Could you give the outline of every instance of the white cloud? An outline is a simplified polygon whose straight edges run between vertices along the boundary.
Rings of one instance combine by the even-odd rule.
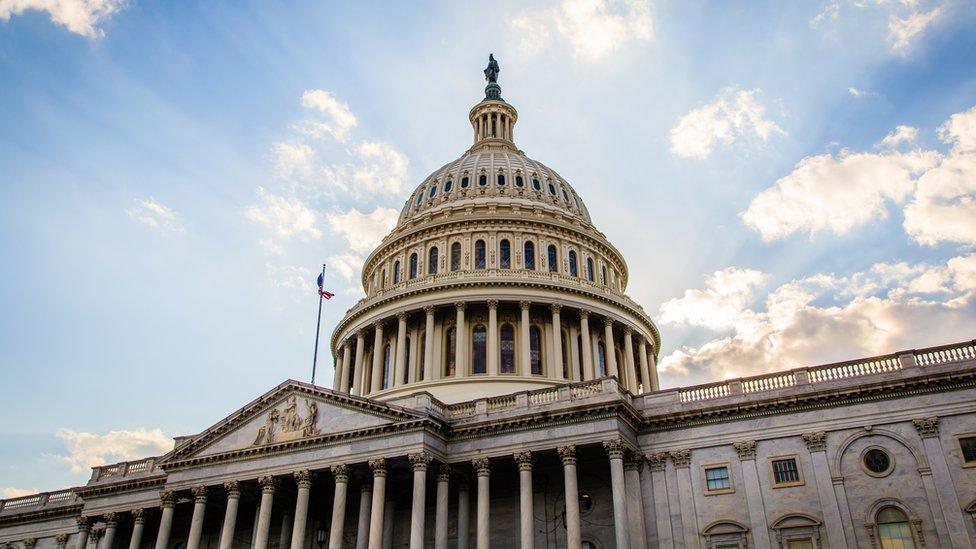
[[[310,269],[301,266],[279,265],[270,262],[266,262],[265,266],[267,275],[275,287],[306,292],[310,292],[315,289],[315,276]]]
[[[549,41],[551,35],[549,29],[556,31],[556,35],[568,43],[575,56],[588,61],[600,60],[630,42],[649,42],[654,37],[654,25],[650,2],[646,0],[561,0],[556,7],[523,13],[512,21],[512,28],[522,52],[528,54],[539,52]]]
[[[907,340],[920,346],[970,338],[976,310],[976,258],[976,254],[953,258],[944,265],[879,264],[866,271],[847,277],[822,274],[791,281],[776,288],[767,295],[762,309],[742,306],[734,310],[720,300],[711,303],[715,306],[710,315],[707,308],[696,309],[693,315],[663,317],[670,323],[684,323],[724,332],[700,345],[681,347],[661,360],[662,373],[687,381],[740,376],[894,351],[904,347]],[[712,322],[712,315],[726,320],[720,323]],[[742,271],[733,267],[725,271]]]
[[[345,212],[328,213],[326,218],[332,230],[344,238],[351,250],[362,255],[371,252],[389,232],[395,227],[399,214],[397,210],[385,207],[377,207],[371,212],[365,213],[353,208]]]
[[[811,19],[811,26],[817,28],[838,22],[842,17],[842,11],[852,15],[858,19],[856,27],[861,32],[870,27],[869,23],[872,18],[887,17],[887,40],[890,50],[894,53],[905,54],[916,40],[921,37],[934,21],[943,15],[946,0],[932,0],[924,3],[936,6],[928,11],[921,11],[918,0],[856,0],[838,1],[834,0],[825,4],[823,9]]]
[[[729,145],[738,140],[755,137],[765,143],[774,134],[785,135],[785,131],[775,123],[765,118],[765,107],[755,99],[760,90],[744,90],[733,88],[723,89],[713,102],[693,110],[681,117],[677,123],[670,131],[671,152],[677,156],[704,159],[712,153],[717,144]]]
[[[112,431],[102,435],[65,429],[59,429],[57,436],[65,441],[68,454],[57,456],[70,465],[72,473],[83,473],[92,467],[116,462],[133,460],[164,453],[172,449],[174,442],[159,429],[138,428],[134,430],[122,430]]]
[[[316,89],[304,91],[301,99],[303,107],[316,111],[320,114],[319,118],[304,120],[295,127],[307,136],[320,139],[326,135],[330,135],[338,141],[343,142],[348,140],[350,130],[357,125],[357,119],[345,102],[339,100],[326,90]]]
[[[134,198],[135,207],[124,210],[128,216],[149,227],[160,232],[169,233],[183,233],[185,230],[176,212],[167,206],[157,201],[152,196],[147,199]]]
[[[909,48],[914,40],[924,32],[928,26],[932,24],[942,13],[941,7],[937,7],[927,12],[921,12],[913,10],[907,16],[903,17],[892,15],[889,21],[889,38],[893,50],[903,52]]]
[[[330,257],[327,264],[331,270],[335,271],[348,282],[353,282],[356,277],[359,273],[364,263],[364,258],[358,255],[351,253],[342,253]]]
[[[14,487],[5,487],[0,489],[0,498],[6,499],[11,498],[15,498],[37,494],[39,490],[32,488],[27,489]]]
[[[953,147],[953,151],[959,153],[976,152],[976,106],[966,111],[951,115],[948,121],[939,127],[938,132],[940,139]]]
[[[898,125],[896,129],[883,138],[879,145],[888,148],[894,148],[903,143],[914,143],[917,138],[918,132],[917,128],[905,125]]]
[[[919,179],[917,189],[912,201],[904,209],[904,227],[907,233],[920,243],[926,245],[934,245],[944,242],[955,242],[972,245],[976,243],[976,152],[959,152],[951,154],[937,167],[927,172]]]
[[[358,199],[363,199],[379,196],[386,198],[400,195],[409,169],[409,163],[405,155],[388,143],[364,141],[353,148],[350,152],[356,161],[322,167],[322,178],[323,194],[332,195],[338,190],[349,194]]]
[[[33,10],[47,12],[52,22],[65,27],[71,32],[91,38],[104,36],[104,31],[95,27],[98,22],[121,10],[126,5],[126,0],[0,0],[0,20],[9,20],[12,15],[19,15],[26,11]]]
[[[768,275],[754,270],[730,267],[707,276],[704,290],[690,289],[685,291],[683,297],[667,301],[660,308],[660,322],[672,324],[683,323],[718,330],[732,327],[738,318],[742,309],[752,297],[756,289],[768,280]]]
[[[866,90],[862,90],[858,88],[854,87],[848,87],[848,93],[852,96],[856,98],[860,98],[867,97],[875,95],[874,93]]]
[[[275,160],[275,170],[276,176],[282,179],[307,179],[312,177],[315,171],[316,156],[313,150],[308,144],[299,142],[280,142],[273,145]]]
[[[273,230],[276,235],[282,237],[296,237],[318,239],[321,235],[321,231],[316,227],[319,218],[317,212],[311,209],[301,200],[272,194],[260,186],[256,191],[264,204],[248,207],[244,212],[245,217]]]

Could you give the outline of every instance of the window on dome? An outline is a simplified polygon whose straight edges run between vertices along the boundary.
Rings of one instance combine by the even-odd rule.
[[[382,389],[388,389],[391,385],[391,349],[390,345],[386,345],[383,351],[383,368]]]
[[[556,189],[553,183],[550,181],[548,184],[549,193],[553,196],[556,196]]]
[[[606,347],[604,342],[600,341],[597,345],[597,367],[598,371],[597,373],[598,377],[603,377],[607,375],[606,352]]]
[[[531,241],[526,241],[524,244],[524,261],[525,269],[531,270],[535,270],[535,256],[534,243]]]
[[[432,198],[436,196],[438,188],[436,182],[435,184],[431,186],[429,193],[429,197]]]
[[[592,258],[587,257],[586,263],[587,273],[587,278],[589,282],[594,282],[594,266]]]
[[[570,276],[577,277],[578,275],[577,259],[577,255],[574,250],[570,250],[568,254],[569,268],[569,272]]]
[[[426,358],[425,354],[426,350],[426,335],[425,331],[421,331],[418,337],[419,337],[420,346],[417,358],[418,371],[417,376],[417,381],[420,381],[424,379],[424,372],[426,364]]]
[[[458,242],[454,242],[451,247],[450,264],[450,271],[456,271],[460,269],[461,261],[461,244]]]
[[[530,359],[531,373],[537,375],[542,375],[542,366],[541,343],[542,339],[541,335],[541,331],[538,326],[531,326],[529,331]]]
[[[570,202],[569,197],[565,189],[562,189],[562,194],[564,201],[568,203]]]
[[[524,186],[524,181],[522,176],[521,175],[517,175],[515,179],[515,185],[520,188]]]
[[[456,331],[455,327],[452,327],[447,330],[445,350],[444,373],[445,377],[451,377],[455,375],[456,367]]]
[[[487,184],[487,175],[483,174],[479,176],[479,186],[486,186]]]
[[[533,189],[537,191],[541,191],[541,184],[539,180],[535,178],[533,178],[532,183]]]
[[[500,187],[506,184],[505,174],[498,174],[497,177],[497,183]]]
[[[886,507],[877,513],[876,526],[881,549],[915,549],[915,544],[910,524],[908,518],[903,511],[895,507]]]
[[[438,273],[438,247],[432,247],[429,251],[428,263],[428,267],[427,274],[433,275]]]
[[[472,374],[482,374],[486,373],[487,343],[487,333],[484,325],[479,324],[474,327],[472,334]]]
[[[399,260],[394,262],[393,275],[393,279],[394,284],[399,284],[401,277],[401,265]]]
[[[562,364],[563,378],[568,380],[571,379],[569,362],[571,357],[570,352],[568,331],[562,330],[561,344]]]
[[[500,328],[500,373],[507,374],[515,373],[515,330],[512,325],[505,323]]]
[[[414,279],[418,276],[418,254],[414,253],[410,255],[409,264],[409,278]]]
[[[500,242],[499,246],[500,268],[507,269],[511,267],[511,248],[509,240],[503,238]]]
[[[484,269],[486,266],[486,250],[485,243],[482,239],[475,242],[475,269]]]
[[[465,177],[462,177],[460,184],[460,188],[465,189],[469,186],[469,179],[466,175]]]
[[[603,265],[602,267],[601,265],[602,275],[602,284],[605,285],[607,284],[607,270],[605,265]]]
[[[419,206],[422,202],[424,197],[424,193],[421,189],[417,196],[416,205],[418,205]]]
[[[548,267],[549,272],[558,272],[558,263],[557,250],[555,245],[549,245],[547,253]]]
[[[405,357],[410,357],[411,345],[411,340],[408,336],[405,340]],[[401,384],[409,383],[409,378],[408,380],[409,372],[409,368],[403,368],[402,378],[400,381]]]
[[[453,181],[449,180],[445,182],[444,187],[444,193],[446,194],[451,192],[453,184]]]

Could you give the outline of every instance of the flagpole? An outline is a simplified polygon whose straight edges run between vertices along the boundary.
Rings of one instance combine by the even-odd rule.
[[[320,288],[319,290],[319,298],[317,322],[316,328],[315,343],[313,358],[313,364],[311,380],[311,384],[315,385],[315,380],[317,361],[317,353],[318,349],[321,318],[322,304],[324,297]],[[324,277],[326,265],[322,264],[322,278],[324,281]]]

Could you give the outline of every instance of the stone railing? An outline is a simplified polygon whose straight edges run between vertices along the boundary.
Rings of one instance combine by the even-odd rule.
[[[804,385],[824,383],[845,379],[894,372],[913,367],[923,368],[969,360],[976,360],[976,340],[955,344],[902,352],[881,356],[798,369],[683,388],[662,391],[646,396],[660,402],[660,393],[672,391],[677,393],[677,399],[681,402],[697,402],[743,394],[750,394],[784,389]]]
[[[574,400],[582,399],[601,394],[619,393],[614,378],[602,378],[596,380],[581,382],[529,391],[524,391],[512,394],[458,403],[446,406],[447,416],[451,419],[457,419],[474,416],[480,413],[490,413]]]
[[[151,457],[143,459],[101,466],[92,467],[92,476],[89,482],[94,482],[116,477],[123,478],[130,475],[141,473],[148,473],[155,470],[155,457]]]
[[[78,502],[79,500],[73,489],[59,490],[61,491],[47,492],[3,500],[0,500],[0,513],[17,511],[15,512],[20,512],[53,506],[55,507]]]

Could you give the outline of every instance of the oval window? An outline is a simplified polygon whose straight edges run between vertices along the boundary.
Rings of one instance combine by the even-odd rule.
[[[863,462],[865,467],[868,471],[877,475],[881,475],[887,473],[891,467],[891,458],[886,452],[878,448],[872,448],[865,452],[863,456]]]
[[[448,193],[452,190],[453,182],[449,180],[445,182],[444,187],[444,193]]]
[[[467,177],[463,177],[460,183],[460,187],[463,189],[468,187],[469,185],[469,178]]]
[[[518,187],[523,187],[524,185],[524,181],[522,176],[516,176],[515,181],[515,185]]]

